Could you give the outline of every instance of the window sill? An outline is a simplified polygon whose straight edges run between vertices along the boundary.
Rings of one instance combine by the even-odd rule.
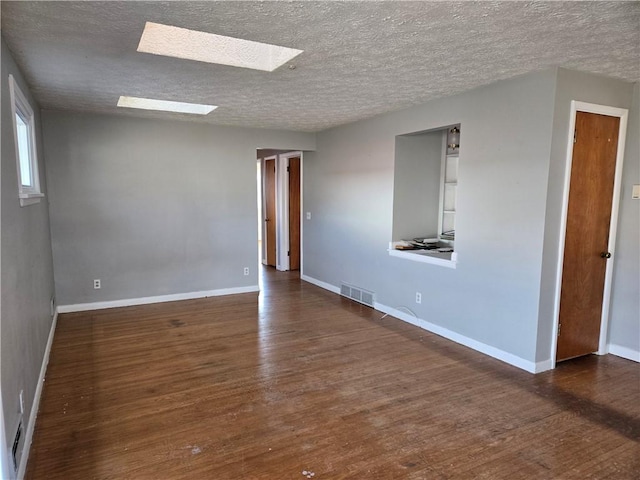
[[[22,207],[35,204],[40,202],[43,197],[44,199],[44,193],[20,193],[19,196],[20,202],[20,206]]]
[[[388,251],[390,256],[407,259],[407,260],[424,263],[432,264],[455,269],[457,264],[457,253],[455,252],[441,253],[430,250],[396,250],[395,245],[399,242],[391,242],[390,247]]]

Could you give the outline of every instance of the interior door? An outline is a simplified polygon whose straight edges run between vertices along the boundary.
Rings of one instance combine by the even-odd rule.
[[[265,160],[264,175],[265,214],[264,220],[265,224],[266,248],[266,264],[272,266],[276,266],[276,201],[276,163],[274,159]]]
[[[567,222],[560,301],[559,324],[556,360],[560,361],[598,351],[605,279],[606,263],[611,255],[607,250],[608,246],[620,118],[584,112],[577,112],[570,184]]]
[[[294,157],[289,159],[289,249],[289,266],[290,270],[300,270],[300,157]]]

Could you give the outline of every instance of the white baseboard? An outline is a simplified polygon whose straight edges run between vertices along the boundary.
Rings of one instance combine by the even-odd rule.
[[[623,358],[637,362],[640,362],[640,352],[626,347],[615,344],[609,344],[609,353]]]
[[[131,306],[194,299],[245,293],[259,292],[259,285],[253,285],[254,286],[228,288],[206,291],[190,292],[186,293],[157,296],[126,299],[110,301],[65,305],[60,305],[57,310],[61,313],[68,313]]]
[[[538,373],[551,369],[552,364],[551,359],[539,362],[533,362],[522,358],[492,346],[483,343],[422,319],[415,317],[397,309],[375,302],[374,309],[393,316],[401,320],[465,346],[519,368],[531,373]],[[337,294],[340,294],[340,289],[335,286],[306,275],[302,275],[301,279]]]
[[[33,401],[25,436],[23,450],[17,472],[17,479],[22,480],[25,474],[36,422],[36,419],[38,411],[44,383],[51,350],[58,318],[58,312],[56,308],[52,322],[44,354],[39,377]]]
[[[534,367],[534,371],[530,373],[540,373],[545,371],[552,370],[554,367],[554,363],[552,359],[547,359],[547,360],[536,362]]]
[[[332,292],[338,294],[340,294],[340,288],[334,286],[330,284],[305,275],[301,275],[301,279],[307,282],[315,285]]]
[[[406,313],[379,303],[375,303],[374,308],[411,324],[455,342],[519,368],[527,371],[531,373],[538,373],[545,362],[540,362],[540,365],[494,347],[483,343],[450,330],[422,319],[414,317]]]

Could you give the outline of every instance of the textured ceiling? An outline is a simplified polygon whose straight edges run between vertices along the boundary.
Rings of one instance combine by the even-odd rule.
[[[42,108],[194,120],[219,124],[316,131],[416,104],[528,72],[556,66],[592,72],[634,82],[640,80],[640,2],[316,2],[312,1],[290,2],[83,2],[1,1],[2,33]],[[154,22],[301,49],[305,52],[273,73],[202,63],[135,52],[146,20]],[[219,105],[209,116],[196,119],[180,114],[131,111],[115,107],[120,95]]]

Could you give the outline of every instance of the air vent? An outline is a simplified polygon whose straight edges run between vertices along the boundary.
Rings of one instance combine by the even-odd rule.
[[[14,468],[17,473],[19,463],[18,456],[19,448],[21,444],[22,434],[22,422],[20,422],[17,429],[12,448],[12,457]]]
[[[374,304],[374,293],[349,284],[341,283],[341,295],[368,306],[373,308]]]

